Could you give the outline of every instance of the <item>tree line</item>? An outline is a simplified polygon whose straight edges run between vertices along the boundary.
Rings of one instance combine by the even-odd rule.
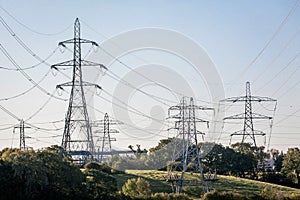
[[[264,146],[256,147],[248,143],[236,143],[229,146],[225,146],[221,144],[207,143],[198,143],[199,152],[201,152],[201,147],[211,146],[208,154],[200,155],[205,173],[212,173],[216,172],[221,175],[229,175],[246,178],[283,185],[298,188],[300,188],[300,152],[299,148],[289,148],[286,153],[275,149],[266,152]],[[167,170],[173,154],[174,154],[174,138],[162,139],[157,146],[149,149],[149,151],[145,149],[141,150],[140,145],[137,145],[136,151],[131,144],[129,147],[133,152],[133,156],[122,157],[118,156],[114,156],[107,162],[111,167],[122,170],[131,169],[154,169]],[[272,161],[271,166],[265,166],[266,160]],[[188,166],[188,171],[192,171],[194,169],[192,164]],[[175,161],[180,162],[181,158],[180,156]]]
[[[156,193],[152,194],[148,183],[141,179],[129,179],[120,190],[115,175],[121,175],[125,172],[117,170],[121,165],[127,169],[149,169],[159,167],[160,170],[167,170],[169,164],[162,165],[164,156],[169,156],[170,152],[174,152],[167,145],[175,139],[170,138],[165,140],[161,140],[157,146],[148,150],[141,150],[139,145],[135,152],[134,156],[124,157],[114,156],[110,158],[106,164],[94,162],[89,162],[82,166],[74,164],[71,157],[60,146],[52,146],[39,151],[29,150],[22,151],[18,149],[5,148],[0,153],[0,199],[40,200],[57,199],[81,199],[85,200],[104,199],[150,199],[190,199],[185,195],[179,195],[163,193]],[[299,188],[300,156],[300,152],[299,148],[290,148],[285,154],[276,150],[265,152],[263,147],[254,147],[250,144],[244,143],[238,143],[228,147],[218,144],[214,144],[209,154],[205,155],[202,159],[203,168],[205,172],[208,172],[216,170],[218,174],[230,175],[285,185]],[[259,168],[257,163],[266,158],[273,158],[275,162],[274,168],[268,169]],[[231,196],[234,194],[220,193],[211,193],[206,196]],[[188,166],[188,170],[192,170],[194,166]],[[201,149],[201,143],[197,148]],[[168,151],[164,151],[167,146]],[[132,145],[130,149],[134,149]]]

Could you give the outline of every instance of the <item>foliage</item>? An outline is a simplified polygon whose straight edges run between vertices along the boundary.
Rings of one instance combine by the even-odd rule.
[[[270,154],[271,158],[275,160],[275,171],[280,172],[282,168],[282,164],[284,156],[283,152],[281,151],[280,153],[279,150],[275,149],[271,149],[270,152]]]
[[[151,200],[189,200],[192,198],[190,198],[185,194],[181,194],[165,193],[156,193],[154,194],[148,199]]]
[[[122,192],[126,195],[128,195],[132,197],[149,197],[149,196],[151,193],[150,185],[149,182],[144,179],[139,177],[139,178],[136,179],[134,178],[127,180],[127,182],[123,185],[122,190]]]
[[[145,149],[143,150],[142,151],[139,144],[135,145],[138,147],[136,148],[138,149],[134,150],[132,145],[129,145],[128,147],[133,153],[136,157],[138,159],[140,159],[142,155],[147,155],[148,150]]]
[[[166,139],[162,139],[160,140],[158,145],[154,147],[149,149],[150,152],[154,152],[158,151],[162,149],[164,149],[165,146],[171,142],[174,141],[174,138],[168,138]]]
[[[222,146],[221,144],[215,144],[211,151],[207,154],[203,160],[204,167],[204,171],[208,172],[208,171],[212,172],[216,169],[219,174],[232,175],[242,177],[246,177],[247,175],[253,177],[255,172],[256,166],[257,161],[253,153],[253,149],[251,145],[246,143],[245,144],[241,143],[232,144],[232,148]]]
[[[134,156],[123,157],[117,156],[112,156],[108,161],[108,165],[115,169],[119,170],[124,171],[128,169],[138,169],[142,170],[151,169],[166,169],[168,162],[172,160],[174,142],[171,142],[175,139],[171,138],[164,140],[160,140],[159,144],[155,147],[151,148],[149,152],[147,155],[148,150],[141,150],[139,145],[137,145],[137,150],[134,150],[132,145],[129,145],[129,147],[132,151],[134,154]]]
[[[88,162],[84,167],[84,171],[83,171],[86,177],[85,185],[90,198],[100,198],[104,199],[108,198],[108,195],[117,191],[117,183],[115,178],[111,176],[112,172],[111,168],[104,164],[100,163],[92,162]]]
[[[271,183],[282,185],[288,186],[291,187],[295,187],[297,186],[293,183],[293,179],[289,176],[286,174],[280,172],[276,172],[272,171],[270,172],[265,172],[260,175],[258,180],[266,182]]]
[[[284,199],[283,193],[274,188],[270,186],[267,186],[262,190],[261,195],[261,196],[267,200],[280,200]]]
[[[285,156],[284,156],[282,172],[287,174],[288,173],[294,173],[297,179],[298,187],[299,189],[300,187],[300,152],[299,148],[289,148]]]
[[[55,146],[44,149],[46,150],[36,152],[32,150],[21,151],[16,149],[4,149],[1,153],[1,172],[6,174],[0,177],[1,188],[0,199],[51,199],[55,198],[66,199],[70,198],[75,199],[83,197],[84,189],[82,186],[82,182],[84,178],[79,168],[69,162],[69,157],[66,157],[62,149],[58,146]]]
[[[203,195],[201,199],[202,200],[246,200],[251,199],[243,195],[237,193],[229,192],[219,192],[214,190],[214,191],[209,192]],[[257,199],[259,198],[254,198]]]

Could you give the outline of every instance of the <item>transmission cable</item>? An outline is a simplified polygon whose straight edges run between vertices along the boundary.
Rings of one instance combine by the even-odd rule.
[[[51,69],[49,69],[47,73],[37,82],[38,83],[34,85],[28,89],[23,92],[13,96],[9,97],[1,98],[0,101],[5,101],[17,98],[21,96],[23,96],[30,92],[32,90],[44,80],[45,80],[45,79],[49,74],[51,71]]]
[[[15,69],[6,67],[1,67],[0,65],[0,69],[11,71],[18,71],[23,70],[23,71],[36,68],[37,67],[44,63],[50,58],[54,55],[59,48],[60,47],[56,47],[52,53],[40,62],[36,64],[29,67],[19,69]]]
[[[20,25],[27,29],[28,30],[34,33],[41,35],[48,36],[52,36],[61,34],[65,32],[72,27],[72,24],[71,24],[64,29],[55,33],[43,33],[35,30],[26,25],[19,20],[10,13],[7,10],[0,6],[0,10],[1,9],[15,21]]]
[[[268,41],[257,55],[245,68],[238,76],[236,80],[240,80],[243,75],[248,71],[265,51],[278,34],[287,22],[289,17],[294,13],[298,6],[299,0],[297,0],[286,16],[280,24],[276,30]]]
[[[0,49],[2,52],[15,67],[18,68],[20,73],[30,82],[35,86],[41,91],[46,94],[46,95],[51,96],[51,94],[46,90],[42,87],[36,82],[24,71],[22,69],[10,55],[2,45],[0,43]],[[65,101],[67,100],[53,95],[52,96],[55,98],[59,100]]]

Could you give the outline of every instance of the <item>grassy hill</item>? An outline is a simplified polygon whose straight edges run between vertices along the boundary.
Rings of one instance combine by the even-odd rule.
[[[260,195],[260,194],[264,188],[269,187],[273,189],[284,196],[295,194],[296,195],[300,195],[300,189],[296,189],[288,187],[267,183],[246,179],[239,178],[230,176],[218,176],[219,180],[210,183],[209,186],[214,189],[221,192],[233,192],[239,194],[245,195],[249,197],[254,197]],[[114,175],[117,180],[118,184],[118,188],[121,189],[122,185],[130,178],[142,177],[149,181],[151,186],[152,192],[165,192],[169,193],[172,191],[170,184],[165,181],[165,177],[167,176],[167,172],[163,171],[147,170],[127,170],[125,174],[118,174]],[[191,197],[195,199],[199,198],[202,192],[202,186],[191,186],[183,188],[184,192]],[[197,180],[199,183],[201,178],[194,174],[186,173],[186,179],[192,179]]]

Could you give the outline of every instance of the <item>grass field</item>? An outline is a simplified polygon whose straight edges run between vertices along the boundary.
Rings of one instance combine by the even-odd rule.
[[[260,194],[265,187],[269,186],[280,192],[284,195],[289,195],[293,194],[300,195],[300,189],[296,189],[288,187],[267,183],[246,179],[239,178],[230,176],[218,176],[219,180],[210,183],[209,186],[214,189],[221,192],[233,192],[251,197],[255,196]],[[167,172],[163,171],[147,170],[127,170],[125,174],[118,174],[114,175],[117,180],[119,189],[121,189],[122,185],[130,178],[142,177],[149,181],[153,193],[158,192],[165,192],[170,193],[172,190],[170,184],[165,181],[165,177],[167,176]],[[202,186],[191,186],[183,188],[184,192],[191,197],[195,199],[199,198],[202,192]],[[194,174],[186,173],[186,179],[192,179],[197,180],[199,183],[201,178]]]

